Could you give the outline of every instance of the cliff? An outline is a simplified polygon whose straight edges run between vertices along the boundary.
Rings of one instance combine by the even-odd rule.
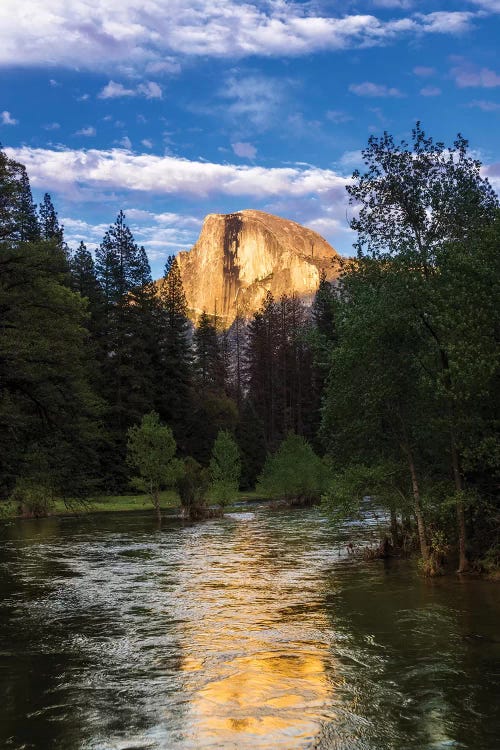
[[[244,210],[233,214],[210,214],[206,217],[198,240],[190,251],[179,253],[177,257],[188,304],[194,319],[205,309],[210,315],[216,312],[226,326],[231,324],[238,311],[246,317],[259,309],[268,290],[276,297],[294,292],[303,297],[312,296],[318,287],[321,271],[325,271],[328,279],[334,279],[338,274],[338,254],[319,234],[292,221],[255,210]]]

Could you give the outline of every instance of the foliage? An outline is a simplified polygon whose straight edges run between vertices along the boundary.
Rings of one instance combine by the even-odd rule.
[[[191,457],[187,457],[184,462],[184,471],[177,484],[179,494],[182,506],[190,518],[202,515],[206,507],[206,503],[210,482],[210,478],[208,470],[200,465],[196,460]]]
[[[169,426],[161,424],[158,414],[153,411],[143,416],[140,425],[135,425],[128,430],[127,453],[127,461],[130,466],[138,471],[138,476],[134,477],[133,484],[139,489],[149,494],[158,517],[160,519],[159,493],[162,488],[175,486],[181,475],[183,470],[182,462],[175,458],[176,444],[171,430]]]
[[[38,481],[31,479],[18,479],[8,501],[15,506],[19,514],[25,517],[33,517],[37,518],[47,516],[54,505],[56,498],[52,487],[42,484]]]
[[[238,446],[229,431],[225,430],[221,430],[218,434],[213,447],[210,463],[210,494],[212,498],[222,506],[227,505],[229,501],[233,499],[238,491],[241,472],[241,460]]]
[[[314,452],[309,443],[301,436],[290,432],[277,450],[275,454],[268,456],[263,470],[258,480],[257,487],[257,492],[265,497],[296,502],[312,502],[320,499],[328,484],[328,472],[326,466]]]
[[[322,499],[324,504],[334,519],[339,520],[358,514],[363,498],[370,496],[375,499],[378,504],[390,510],[397,509],[407,512],[410,508],[409,489],[405,480],[404,468],[399,464],[388,461],[366,464],[349,464],[340,470],[334,472]]]

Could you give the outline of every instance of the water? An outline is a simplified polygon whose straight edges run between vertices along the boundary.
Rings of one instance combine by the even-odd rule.
[[[17,750],[120,750],[216,748],[260,749],[417,750],[445,748],[500,749],[500,587],[490,582],[449,578],[423,582],[406,562],[364,562],[347,554],[346,544],[351,538],[358,547],[376,530],[351,523],[334,531],[319,508],[289,513],[259,508],[197,525],[168,524],[159,532],[149,515],[120,515],[10,523],[0,530],[0,747]]]

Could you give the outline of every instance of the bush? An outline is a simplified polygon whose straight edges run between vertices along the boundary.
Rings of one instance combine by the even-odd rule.
[[[184,462],[184,473],[179,480],[177,485],[182,507],[189,518],[194,518],[205,515],[206,511],[206,500],[209,484],[209,477],[208,470],[200,465],[193,457],[187,457]]]
[[[241,472],[241,461],[238,447],[230,433],[226,430],[221,430],[218,434],[212,450],[212,455],[210,463],[210,495],[213,500],[223,507],[236,497],[238,491]]]
[[[21,478],[17,480],[16,485],[10,497],[10,501],[17,509],[19,514],[25,517],[44,517],[48,515],[56,499],[52,488],[45,484],[29,479]]]
[[[268,457],[257,484],[257,492],[263,496],[275,499],[284,499],[290,502],[313,502],[319,500],[326,488],[328,476],[327,468],[306,440],[302,437],[290,432],[275,454]]]

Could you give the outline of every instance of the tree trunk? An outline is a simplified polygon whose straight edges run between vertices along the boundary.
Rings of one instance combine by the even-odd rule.
[[[154,508],[156,515],[158,523],[158,525],[161,525],[162,521],[162,517],[160,505],[159,493],[156,491],[153,496],[153,500]]]
[[[425,522],[423,517],[421,500],[418,480],[412,453],[408,444],[403,444],[402,449],[406,455],[410,472],[412,484],[412,492],[414,501],[415,515],[417,522],[417,526],[422,557],[424,561],[427,561],[429,557],[429,551],[426,536]]]
[[[469,568],[469,562],[466,553],[466,538],[465,515],[462,496],[463,490],[463,484],[460,469],[460,465],[458,453],[453,432],[451,432],[451,453],[453,473],[456,495],[456,508],[458,532],[459,550],[459,562],[458,573],[465,573]]]
[[[391,524],[390,526],[391,530],[391,534],[393,547],[398,547],[399,545],[398,532],[397,517],[395,509],[392,506],[390,509]]]

